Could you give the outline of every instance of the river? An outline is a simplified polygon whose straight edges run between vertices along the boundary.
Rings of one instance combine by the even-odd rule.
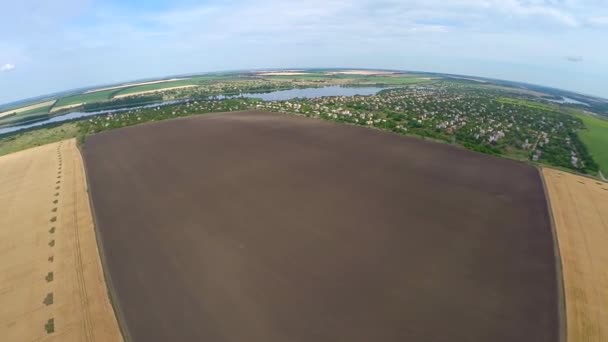
[[[360,95],[365,96],[377,94],[378,92],[388,88],[374,87],[352,87],[329,86],[317,88],[304,88],[274,91],[265,93],[245,93],[237,95],[217,95],[210,98],[219,100],[233,98],[257,98],[266,101],[280,101],[289,100],[297,98],[316,98],[330,96],[351,96]],[[165,101],[136,107],[120,108],[91,112],[72,112],[61,115],[54,116],[47,119],[0,128],[0,135],[14,132],[25,129],[42,126],[54,123],[58,123],[70,121],[91,116],[102,115],[127,111],[142,108],[149,108],[182,103],[190,100],[174,100],[172,101]]]

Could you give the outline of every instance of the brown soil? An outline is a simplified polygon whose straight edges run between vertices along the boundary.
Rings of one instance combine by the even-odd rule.
[[[279,114],[257,112],[212,114],[120,129],[93,136],[86,142],[85,155],[96,214],[117,298],[133,341],[316,341],[509,341],[556,341],[558,329],[556,270],[551,229],[540,177],[536,169],[520,163],[365,128]]]

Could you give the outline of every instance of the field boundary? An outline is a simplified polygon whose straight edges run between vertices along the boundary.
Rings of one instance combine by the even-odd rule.
[[[546,201],[546,208],[550,221],[551,230],[554,249],[557,289],[558,305],[557,303],[558,313],[558,342],[567,342],[567,332],[568,328],[567,323],[567,313],[566,309],[565,290],[563,272],[563,267],[560,247],[557,234],[558,234],[555,219],[553,213],[550,197],[544,175],[542,171],[542,166],[537,169],[538,173],[541,180]]]
[[[131,337],[148,341],[185,340],[248,340],[271,341],[307,340],[332,341],[336,336],[364,340],[424,340],[432,333],[435,339],[556,342],[559,336],[558,303],[554,251],[544,195],[537,168],[509,160],[379,130],[264,111],[252,111],[224,116],[218,114],[150,123],[144,127],[130,126],[91,137],[83,147],[97,222],[107,248],[105,255]],[[446,194],[438,202],[429,188],[433,186]],[[416,254],[434,264],[433,271],[419,262]],[[449,177],[440,165],[455,165]],[[462,212],[470,226],[461,231]],[[135,198],[151,199],[134,207]],[[163,312],[147,310],[152,302]],[[98,191],[113,186],[115,191]],[[430,308],[442,308],[440,315]],[[449,212],[454,218],[436,213]],[[468,305],[467,315],[459,314]],[[218,152],[217,144],[227,147]],[[169,276],[158,278],[158,271]],[[128,241],[140,241],[133,247]]]
[[[103,239],[98,230],[97,216],[96,215],[95,208],[89,185],[89,173],[88,173],[82,144],[77,144],[77,149],[81,157],[85,183],[85,191],[86,191],[91,213],[94,231],[96,238],[97,247],[99,252],[99,256],[102,266],[102,271],[107,287],[108,296],[116,318],[120,332],[123,338],[124,342],[130,342],[132,341],[124,315],[117,297],[115,287],[110,274],[107,270],[107,263],[104,246]]]

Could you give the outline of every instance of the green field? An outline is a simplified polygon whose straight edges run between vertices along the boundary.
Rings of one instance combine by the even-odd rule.
[[[25,122],[28,121],[50,117],[48,113],[28,113],[30,114],[22,115],[16,115],[12,116],[4,117],[0,120],[0,126],[7,126]]]
[[[587,129],[579,131],[578,135],[589,150],[590,153],[599,166],[604,176],[608,176],[608,120],[582,114],[576,115],[583,121]]]
[[[118,90],[116,89],[109,89],[111,90],[106,90],[84,94],[80,94],[62,98],[58,100],[54,106],[55,108],[58,107],[80,103],[88,103],[100,101],[109,100],[112,95]]]
[[[129,86],[122,88],[114,89],[110,89],[93,92],[74,95],[61,98],[55,103],[54,108],[81,103],[90,103],[111,100],[115,95],[128,94],[144,91],[189,85],[196,85],[214,81],[226,79],[231,77],[223,75],[206,75],[204,76],[197,76],[189,79],[159,83],[137,86]]]
[[[116,90],[112,96],[122,95],[129,94],[146,91],[155,90],[159,90],[167,88],[176,87],[186,86],[191,85],[198,85],[207,84],[215,81],[237,79],[231,76],[217,75],[205,75],[203,76],[196,76],[188,79],[159,83],[150,84],[130,87]]]
[[[67,123],[60,126],[48,128],[44,128],[13,135],[4,138],[0,138],[0,156],[37,146],[43,145],[67,139],[77,137],[79,130],[76,123]]]
[[[499,102],[507,104],[511,104],[525,106],[531,108],[543,110],[555,111],[559,109],[555,106],[554,106],[547,104],[520,99],[504,97],[501,97],[496,100]]]
[[[17,116],[25,116],[33,114],[45,114],[49,112],[50,108],[52,108],[53,104],[51,104],[47,106],[29,110],[21,112],[18,113]]]
[[[377,84],[392,85],[404,85],[429,82],[432,80],[430,80],[417,77],[407,76],[366,76],[364,77],[358,77],[359,81],[363,83]]]
[[[150,84],[125,88],[119,90],[115,90],[113,96],[130,94],[140,92],[154,90],[158,90],[173,87],[178,87],[192,85],[198,85],[201,78],[192,78],[185,80],[180,80],[168,82]]]
[[[32,109],[26,111],[20,112],[14,115],[7,116],[0,118],[0,126],[9,125],[25,121],[34,120],[32,119],[47,117],[50,109],[53,105],[48,105],[48,106]]]
[[[149,90],[163,89],[163,88],[187,85],[196,84],[202,80],[213,80],[221,78],[216,76],[204,76],[202,77],[195,77],[187,80],[183,80],[152,84],[137,86],[130,86],[123,88],[115,89],[111,89],[88,93],[75,95],[59,99],[55,105],[57,107],[81,103],[89,103],[109,100],[116,95],[126,94]]]
[[[328,75],[321,73],[310,73],[312,74],[300,75],[281,75],[263,76],[264,78],[278,80],[283,80],[287,81],[291,80],[298,81],[325,81],[334,79],[351,80],[361,84],[372,84],[395,85],[404,85],[428,82],[431,80],[421,78],[416,76],[387,76],[365,75],[336,74],[332,75]]]
[[[263,78],[272,80],[291,81],[291,80],[298,81],[319,81],[328,80],[331,76],[326,75],[321,73],[309,73],[311,74],[297,75],[276,75],[262,76]]]

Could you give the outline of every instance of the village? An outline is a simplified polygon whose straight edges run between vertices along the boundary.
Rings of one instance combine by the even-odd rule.
[[[588,173],[597,173],[598,167],[575,132],[583,127],[583,123],[576,117],[533,102],[506,96],[501,91],[491,91],[448,82],[437,82],[386,89],[373,96],[337,96],[279,101],[264,101],[257,99],[236,97],[230,98],[205,98],[169,106],[131,110],[127,112],[89,119],[80,124],[88,131],[99,131],[143,122],[202,113],[254,109],[294,114],[386,130],[401,134],[416,136],[452,144],[456,144],[475,151],[543,163]]]
[[[582,122],[575,117],[552,109],[529,105],[526,101],[515,102],[511,99],[505,99],[499,94],[446,84],[429,84],[389,90],[384,91],[375,96],[344,96],[257,103],[255,108],[272,111],[303,114],[309,116],[390,130],[399,133],[415,135],[451,143],[456,143],[477,151],[545,162],[554,165],[572,169],[594,171],[597,167],[576,135],[576,130],[582,128]]]

